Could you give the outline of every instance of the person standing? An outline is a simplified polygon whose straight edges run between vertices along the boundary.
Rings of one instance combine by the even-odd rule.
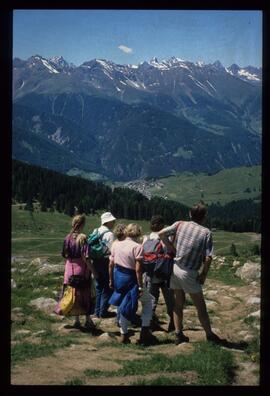
[[[62,257],[66,258],[65,266],[63,287],[62,296],[70,280],[71,275],[78,275],[82,277],[84,281],[84,288],[76,287],[75,288],[76,301],[81,310],[82,314],[85,314],[85,324],[83,328],[81,325],[79,315],[75,316],[74,328],[88,330],[94,334],[96,329],[94,324],[90,317],[93,309],[93,302],[91,298],[91,282],[94,280],[90,277],[92,272],[95,277],[97,275],[89,257],[89,248],[86,239],[86,235],[81,233],[84,227],[86,219],[85,215],[76,215],[72,220],[72,228],[69,234],[64,239],[62,251]],[[61,315],[60,304],[60,300],[56,307],[55,312],[56,313]]]
[[[95,313],[94,313],[97,318],[106,318],[111,316],[108,311],[109,305],[108,301],[112,293],[112,291],[109,286],[109,262],[110,250],[113,242],[115,238],[112,230],[115,224],[116,219],[110,212],[106,212],[101,215],[101,225],[98,229],[93,232],[98,231],[101,236],[102,241],[106,243],[108,249],[105,255],[98,259],[93,259],[93,265],[95,269],[97,274],[96,285],[96,300]]]
[[[125,344],[130,342],[128,334],[128,327],[137,310],[138,304],[138,299],[143,293],[142,268],[141,260],[142,258],[142,247],[138,240],[141,235],[141,227],[131,222],[124,230],[124,235],[121,239],[114,242],[112,246],[110,259],[109,272],[109,284],[111,289],[114,290],[110,300],[110,304],[117,306],[121,337],[120,342]]]
[[[185,336],[182,330],[183,310],[185,299],[185,293],[189,294],[196,308],[199,320],[206,334],[206,339],[215,343],[222,343],[222,340],[212,331],[210,321],[205,302],[202,287],[206,279],[209,268],[212,260],[213,250],[212,234],[210,230],[201,225],[205,219],[207,211],[206,206],[201,202],[192,207],[189,212],[190,221],[186,221],[176,222],[170,226],[159,231],[158,235],[168,248],[175,249],[175,256],[173,270],[170,283],[170,288],[174,290],[174,308],[173,313],[176,336],[175,344],[179,344],[183,342],[188,342],[189,338]],[[176,248],[172,243],[168,237],[175,236]]]
[[[173,290],[169,288],[166,281],[157,277],[154,273],[150,280],[150,285],[149,290],[150,294],[154,297],[153,304],[153,315],[151,325],[152,330],[161,329],[158,323],[158,319],[155,313],[159,298],[160,293],[160,289],[161,289],[165,302],[167,310],[167,313],[170,319],[167,331],[170,332],[174,330],[173,313],[173,307],[174,301]],[[143,243],[150,239],[151,240],[160,239],[158,232],[159,231],[164,228],[165,223],[163,217],[159,215],[154,215],[151,219],[150,224],[151,234],[144,236]]]

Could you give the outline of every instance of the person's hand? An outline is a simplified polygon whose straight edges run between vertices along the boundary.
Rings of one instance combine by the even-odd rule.
[[[113,282],[111,279],[109,282],[109,286],[112,290],[114,288],[113,283]]]
[[[206,274],[202,272],[203,273],[200,273],[197,277],[197,282],[201,284],[202,286],[205,282],[206,278]]]

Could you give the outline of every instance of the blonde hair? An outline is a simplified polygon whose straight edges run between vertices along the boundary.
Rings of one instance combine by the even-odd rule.
[[[135,223],[129,223],[125,230],[125,234],[127,237],[136,238],[140,237],[142,234],[142,227]]]
[[[77,235],[76,239],[76,243],[80,245],[81,246],[85,244],[86,242],[86,238],[87,238],[85,234],[81,233]]]
[[[85,214],[81,214],[73,217],[72,222],[72,226],[71,233],[78,232],[78,231],[82,225],[84,226],[86,221],[86,217]]]
[[[122,239],[126,236],[125,231],[126,229],[126,225],[124,224],[117,224],[114,229],[113,231],[118,240]]]

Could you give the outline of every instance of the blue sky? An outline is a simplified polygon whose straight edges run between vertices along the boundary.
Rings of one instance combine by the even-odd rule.
[[[195,62],[200,60],[210,64],[219,59],[224,66],[230,66],[233,62],[243,67],[249,65],[260,67],[262,63],[262,11],[217,11],[205,10],[201,11],[175,10],[15,10],[13,16],[13,56],[26,59],[33,55],[39,54],[47,58],[57,55],[62,55],[68,62],[72,62],[77,66],[86,61],[96,58],[111,60],[116,63],[125,64],[137,64],[145,60],[149,60],[155,56],[160,60],[167,59],[172,56]]]

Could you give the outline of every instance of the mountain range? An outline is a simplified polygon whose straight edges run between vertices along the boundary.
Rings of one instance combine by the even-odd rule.
[[[107,60],[93,59],[78,66],[69,63],[60,56],[49,59],[36,55],[26,60],[15,58],[13,64],[13,158],[66,173],[72,171],[94,172],[102,178],[125,181],[149,176],[156,177],[184,171],[213,173],[221,169],[261,163],[261,89],[262,69],[250,66],[242,68],[235,64],[227,68],[217,61],[212,64],[194,63],[174,57],[163,61],[154,58],[136,65],[119,65]]]

